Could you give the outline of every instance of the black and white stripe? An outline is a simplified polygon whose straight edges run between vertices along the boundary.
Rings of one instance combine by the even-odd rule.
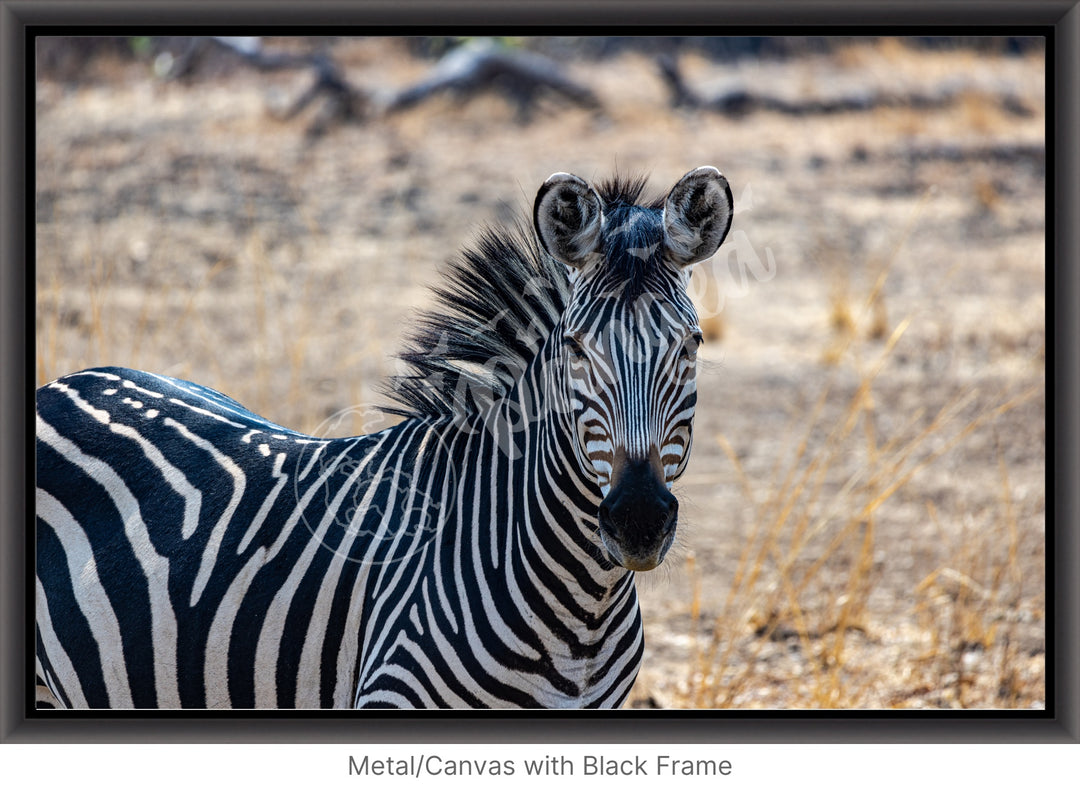
[[[428,315],[403,357],[410,370],[388,389],[402,422],[377,434],[341,439],[311,438],[263,420],[222,394],[181,380],[119,368],[90,368],[48,384],[37,391],[37,700],[40,705],[75,707],[587,707],[619,707],[635,679],[644,646],[632,571],[656,567],[671,544],[677,504],[667,491],[687,461],[695,397],[693,353],[699,340],[694,310],[685,293],[691,263],[712,255],[731,223],[731,193],[717,170],[705,166],[686,175],[664,200],[638,204],[642,183],[615,181],[595,189],[580,178],[556,174],[542,187],[533,213],[537,234],[494,229],[450,267],[438,311]]]

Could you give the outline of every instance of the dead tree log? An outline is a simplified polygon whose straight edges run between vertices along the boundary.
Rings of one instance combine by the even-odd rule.
[[[567,76],[558,63],[540,54],[507,47],[488,39],[472,39],[453,49],[443,56],[424,79],[403,88],[361,88],[350,83],[329,52],[295,53],[268,51],[260,37],[196,37],[191,39],[181,53],[173,58],[166,78],[176,79],[190,74],[196,64],[213,46],[237,55],[245,63],[261,71],[309,69],[315,74],[312,83],[295,99],[271,111],[276,119],[290,120],[319,99],[324,101],[307,130],[308,137],[318,137],[338,122],[360,122],[378,115],[395,113],[414,106],[442,93],[451,93],[464,99],[489,89],[502,94],[514,105],[518,121],[528,122],[539,99],[544,96],[553,96],[577,106],[600,111],[603,105],[592,90]]]
[[[667,54],[658,57],[657,64],[661,76],[668,89],[670,107],[703,110],[736,117],[759,111],[770,111],[792,116],[818,115],[851,112],[863,112],[885,107],[899,107],[926,110],[946,107],[956,102],[968,87],[944,85],[928,92],[893,93],[868,87],[851,90],[831,96],[812,97],[796,100],[770,95],[741,86],[734,86],[711,97],[705,97],[687,83],[674,56]],[[1029,116],[1032,112],[1024,102],[1013,94],[1005,92],[1000,100],[1001,107],[1012,115]]]
[[[489,89],[497,90],[514,103],[520,121],[528,121],[538,98],[543,95],[552,95],[584,108],[600,110],[603,106],[593,91],[568,77],[556,62],[540,54],[505,47],[485,38],[468,42],[443,56],[427,77],[397,92],[386,105],[386,113],[393,113],[413,106],[437,94],[451,92],[460,96],[467,96]]]

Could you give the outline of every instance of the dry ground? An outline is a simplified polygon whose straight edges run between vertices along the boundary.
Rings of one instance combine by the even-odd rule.
[[[958,98],[944,107],[793,116],[763,112],[735,119],[703,111],[672,111],[652,59],[631,51],[602,61],[565,57],[566,69],[600,95],[606,110],[599,114],[547,100],[527,125],[501,97],[439,98],[397,116],[338,126],[313,142],[303,133],[316,109],[286,123],[271,119],[267,107],[303,90],[307,75],[232,69],[173,82],[155,80],[148,61],[98,58],[76,77],[41,77],[37,93],[37,333],[39,382],[92,365],[128,365],[216,386],[274,421],[309,432],[341,409],[374,401],[414,309],[426,306],[439,263],[468,243],[482,222],[510,219],[554,170],[600,179],[613,171],[650,173],[659,192],[696,165],[715,164],[732,182],[737,204],[732,236],[718,255],[698,269],[694,284],[707,333],[693,458],[681,486],[681,550],[662,570],[640,578],[648,654],[630,703],[666,707],[1041,707],[1045,699],[1045,194],[1043,52],[1003,56],[963,51],[918,51],[888,40],[790,60],[716,63],[691,54],[682,59],[689,80],[701,88],[737,83],[792,99],[869,86],[901,93],[951,88]],[[402,86],[431,67],[396,40],[337,42],[334,52],[358,86]]]

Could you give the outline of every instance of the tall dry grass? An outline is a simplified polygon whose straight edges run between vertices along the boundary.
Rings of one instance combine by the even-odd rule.
[[[1020,381],[989,397],[974,389],[961,390],[936,410],[927,401],[885,437],[880,424],[879,380],[894,366],[897,346],[919,317],[913,313],[889,328],[883,290],[900,248],[912,229],[909,224],[864,297],[854,297],[842,268],[834,281],[825,318],[835,336],[820,358],[830,379],[803,417],[792,417],[771,473],[764,479],[751,479],[732,443],[722,433],[716,439],[732,465],[754,519],[720,609],[706,609],[702,594],[706,583],[692,554],[685,564],[693,591],[688,610],[694,647],[688,679],[676,690],[675,705],[696,708],[1034,707],[1045,698],[1042,665],[1020,655],[1020,626],[1042,623],[1041,611],[1021,608],[1025,575],[1020,559],[1020,532],[1006,460],[998,446],[999,505],[990,512],[992,524],[975,529],[965,516],[942,518],[934,501],[926,499],[923,508],[942,541],[941,564],[910,587],[911,605],[905,618],[882,616],[873,603],[874,588],[889,563],[878,542],[880,511],[918,477],[948,483],[953,478],[943,458],[976,433],[1041,396],[1042,384]],[[839,387],[841,373],[850,366],[858,376],[854,390]],[[960,545],[951,544],[945,525],[961,526]]]
[[[299,280],[288,281],[272,267],[258,233],[244,241],[235,260],[221,260],[190,276],[168,274],[143,286],[133,286],[129,278],[117,277],[118,264],[97,257],[62,282],[56,269],[38,269],[51,275],[36,288],[36,375],[39,386],[64,374],[94,366],[127,366],[208,384],[277,422],[310,433],[334,411],[361,404],[363,386],[360,381],[339,380],[330,392],[315,389],[327,380],[326,362],[331,359],[344,374],[371,355],[372,342],[350,341],[350,351],[342,351],[339,319],[350,310],[350,294],[333,288],[334,275],[306,271]],[[336,430],[337,435],[359,434],[365,430],[346,426],[363,421],[358,416]],[[230,337],[226,324],[244,332]],[[318,243],[308,255],[318,258]]]

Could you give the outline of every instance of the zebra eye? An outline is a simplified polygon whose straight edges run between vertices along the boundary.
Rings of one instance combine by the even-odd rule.
[[[577,337],[570,335],[566,335],[563,340],[572,361],[577,362],[585,359],[585,351],[581,342]]]
[[[698,350],[703,341],[703,335],[699,332],[695,332],[686,338],[684,344],[683,357],[690,362],[695,362]]]

